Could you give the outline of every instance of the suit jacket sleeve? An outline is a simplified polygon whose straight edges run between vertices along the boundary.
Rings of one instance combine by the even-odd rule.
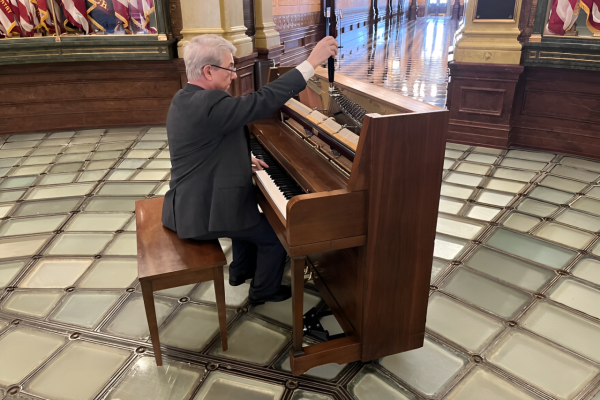
[[[208,114],[209,126],[219,127],[221,131],[227,133],[254,121],[267,117],[285,104],[288,100],[302,91],[306,87],[306,83],[300,71],[293,69],[276,80],[266,85],[259,90],[243,96],[237,97],[233,97],[224,92],[220,91],[221,96],[215,103]]]

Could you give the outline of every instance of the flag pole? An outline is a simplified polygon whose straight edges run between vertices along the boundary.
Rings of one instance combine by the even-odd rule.
[[[61,42],[60,33],[60,24],[58,20],[57,21],[56,13],[54,5],[54,0],[48,0],[50,1],[53,15],[55,31],[55,36],[56,34],[55,41],[57,42]]]

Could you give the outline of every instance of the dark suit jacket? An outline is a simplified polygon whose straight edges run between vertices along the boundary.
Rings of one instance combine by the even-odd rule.
[[[170,190],[166,193],[162,215],[162,225],[176,232],[180,238],[195,238],[211,232],[234,231],[246,229],[258,224],[260,218],[253,186],[250,154],[246,129],[246,124],[270,115],[307,86],[301,72],[294,69],[257,91],[237,98],[219,90],[207,90],[189,83],[174,96],[167,116],[167,132],[172,164]]]

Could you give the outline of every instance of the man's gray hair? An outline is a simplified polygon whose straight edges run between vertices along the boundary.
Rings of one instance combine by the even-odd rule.
[[[202,68],[207,65],[220,65],[223,59],[223,53],[228,52],[235,55],[236,48],[231,42],[219,36],[211,34],[207,34],[192,38],[184,47],[184,60],[186,68],[186,73],[189,80],[200,80]]]

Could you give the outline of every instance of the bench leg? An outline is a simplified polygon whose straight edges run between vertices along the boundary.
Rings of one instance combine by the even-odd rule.
[[[144,303],[150,334],[152,344],[155,356],[157,366],[162,366],[162,358],[160,346],[158,327],[154,302],[153,295],[152,283],[147,281],[140,281]]]
[[[305,257],[300,257],[296,258],[292,258],[291,262],[292,290],[292,304],[293,324],[292,328],[293,350],[294,354],[299,354],[303,352],[302,348],[303,330],[303,303],[304,277]]]
[[[213,268],[214,278],[214,286],[216,298],[216,302],[218,314],[219,324],[220,331],[223,351],[226,351],[228,349],[227,340],[227,332],[226,309],[225,296],[224,283],[223,266]]]

